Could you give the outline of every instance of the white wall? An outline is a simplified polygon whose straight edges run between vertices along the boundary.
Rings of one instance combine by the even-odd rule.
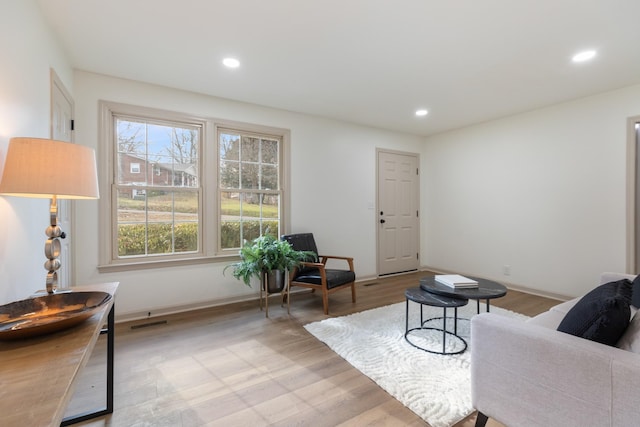
[[[423,138],[369,128],[187,92],[79,71],[74,77],[76,109],[76,141],[98,148],[98,100],[105,100],[152,107],[209,117],[291,129],[291,232],[314,232],[321,252],[353,256],[357,275],[360,279],[376,275],[375,212],[371,207],[375,202],[376,166],[375,151],[377,147],[416,152],[422,150]],[[121,282],[116,309],[120,319],[149,311],[162,312],[172,307],[212,303],[256,295],[257,289],[250,289],[227,273],[226,277],[221,274],[226,263],[215,263],[130,272],[98,273],[98,203],[77,202],[77,277],[79,283],[117,281]]]
[[[626,183],[627,117],[640,115],[640,85],[446,133],[428,138],[422,160],[423,264],[438,269],[482,276],[548,293],[570,296],[578,296],[593,287],[602,271],[626,271]],[[503,275],[503,265],[510,265],[511,276]]]
[[[72,71],[64,55],[46,26],[37,5],[31,0],[12,1],[0,0],[0,55],[2,62],[0,69],[0,168],[3,168],[8,144],[10,137],[25,136],[46,138],[50,136],[50,68],[54,68],[68,90],[72,90]],[[46,238],[44,231],[49,223],[49,201],[0,196],[0,304],[24,298],[45,286],[46,271],[43,266],[45,260],[44,245]]]

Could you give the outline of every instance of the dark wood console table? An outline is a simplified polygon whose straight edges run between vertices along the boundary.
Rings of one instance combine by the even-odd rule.
[[[22,426],[38,427],[68,425],[113,412],[113,382],[114,302],[118,282],[72,288],[78,291],[101,291],[110,293],[114,296],[90,318],[78,325],[66,330],[43,336],[20,340],[0,342],[0,424],[5,427]],[[88,413],[63,419],[64,413],[73,393],[75,383],[91,354],[100,334],[107,334],[107,406]],[[103,329],[106,321],[107,328]]]

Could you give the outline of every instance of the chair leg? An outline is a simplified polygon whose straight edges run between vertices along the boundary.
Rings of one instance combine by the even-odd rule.
[[[356,301],[356,296],[355,283],[354,281],[351,285],[352,301],[354,304]]]
[[[329,300],[328,295],[328,290],[323,288],[322,293],[323,304],[324,312],[325,315],[328,315],[328,304]]]
[[[482,412],[478,411],[476,420],[475,427],[485,427],[486,424],[488,420],[488,417],[484,414]]]
[[[291,287],[289,282],[287,282],[286,287],[286,291],[284,294],[283,298],[286,298],[287,306],[287,314],[290,315],[290,297]]]

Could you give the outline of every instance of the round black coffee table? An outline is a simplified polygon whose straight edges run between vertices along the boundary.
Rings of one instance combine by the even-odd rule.
[[[490,312],[490,300],[505,296],[507,292],[507,288],[503,285],[490,280],[469,276],[465,276],[478,282],[478,288],[462,288],[456,289],[440,283],[436,281],[434,276],[428,276],[420,279],[420,288],[425,291],[433,294],[457,298],[473,299],[477,301],[477,312],[480,313],[480,300],[486,300],[486,311]]]
[[[418,287],[410,288],[405,291],[406,303],[406,317],[405,340],[413,346],[421,350],[431,353],[445,355],[450,355],[459,354],[465,351],[467,347],[467,343],[464,339],[457,335],[457,308],[468,304],[467,298],[454,298],[427,292]],[[425,348],[412,342],[410,338],[410,333],[414,331],[423,331],[426,330],[442,331],[442,352]],[[409,300],[420,304],[420,326],[409,329]],[[443,317],[435,317],[427,319],[423,319],[423,306],[426,305],[443,308]],[[446,351],[446,340],[447,334],[462,343],[462,348],[450,351]],[[454,308],[454,332],[446,331],[447,312],[447,308]],[[442,328],[430,327],[424,325],[428,323],[442,318]]]

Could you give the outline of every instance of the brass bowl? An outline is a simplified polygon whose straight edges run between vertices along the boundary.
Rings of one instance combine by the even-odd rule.
[[[81,323],[93,315],[95,311],[112,298],[110,293],[95,291],[97,292],[72,292],[46,295],[9,303],[0,307],[0,340],[11,340],[36,336],[63,330]]]

